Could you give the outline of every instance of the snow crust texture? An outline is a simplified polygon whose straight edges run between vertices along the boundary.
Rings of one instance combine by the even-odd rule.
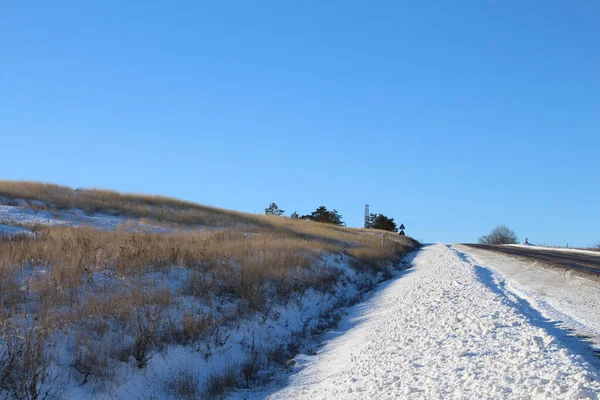
[[[455,248],[468,254],[477,265],[487,265],[492,267],[507,290],[516,296],[526,299],[529,304],[549,320],[560,321],[559,325],[563,328],[574,331],[581,336],[589,338],[589,342],[595,344],[596,350],[600,350],[600,276],[543,263],[519,257],[514,257],[501,253],[456,244]]]
[[[297,357],[298,366],[285,388],[271,395],[270,399],[462,399],[467,398],[490,399],[596,399],[600,388],[599,377],[595,367],[565,344],[542,323],[537,323],[525,302],[504,289],[493,271],[474,264],[469,257],[441,244],[424,247],[415,257],[413,269],[384,287],[369,302],[353,308],[347,322],[352,325],[346,332],[331,340],[314,356]]]

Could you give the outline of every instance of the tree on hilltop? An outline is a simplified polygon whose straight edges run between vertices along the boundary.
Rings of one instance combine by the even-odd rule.
[[[308,219],[312,221],[331,224],[338,225],[344,225],[344,222],[342,221],[342,217],[337,210],[334,209],[330,211],[324,206],[320,206],[314,211],[309,215],[305,215],[300,218],[304,219]]]
[[[518,244],[519,242],[516,233],[505,225],[499,225],[490,232],[490,234],[482,236],[477,240],[481,244],[495,245],[510,244]]]
[[[366,228],[376,229],[397,232],[398,230],[396,223],[394,222],[394,218],[390,218],[382,214],[377,214],[371,213],[367,219]]]
[[[276,203],[271,203],[268,208],[265,209],[265,214],[268,215],[274,215],[279,216],[283,215],[285,211],[280,209],[277,205]]]

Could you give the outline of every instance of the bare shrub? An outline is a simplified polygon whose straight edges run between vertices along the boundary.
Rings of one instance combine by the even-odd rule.
[[[239,385],[239,376],[238,369],[233,366],[228,366],[223,372],[209,375],[204,390],[204,394],[206,397],[213,398],[220,396]]]
[[[214,284],[213,280],[211,276],[203,272],[193,271],[189,276],[183,291],[184,295],[189,295],[204,299],[210,295],[214,288]]]
[[[246,387],[249,387],[252,382],[256,380],[259,372],[264,366],[264,358],[258,348],[254,340],[253,339],[247,352],[248,356],[245,362],[241,366],[241,370],[243,379]]]
[[[163,310],[155,307],[149,307],[142,309],[136,307],[135,314],[136,320],[134,334],[134,343],[131,349],[131,355],[135,358],[138,369],[143,369],[151,358],[161,349],[164,343],[157,340],[158,338],[158,332],[162,319]]]
[[[45,350],[46,331],[38,327],[23,328],[11,325],[5,325],[2,330],[2,336],[3,346],[0,358],[0,392],[11,398],[29,400],[34,400],[50,398],[57,392],[56,382],[58,378],[50,372],[51,359]]]
[[[230,349],[229,347],[225,347],[228,341],[231,336],[231,332],[225,324],[216,321],[209,325],[207,330],[202,340],[197,341],[197,351],[204,353],[204,358],[206,359],[210,358],[213,354],[223,353]]]
[[[20,290],[20,286],[17,281],[17,277],[19,270],[17,263],[6,261],[0,261],[0,309],[12,309],[21,303],[25,300],[25,295],[24,291]],[[0,251],[0,257],[5,256],[9,255]]]
[[[314,274],[310,282],[314,289],[322,293],[334,294],[335,290],[335,286],[339,278],[342,273],[342,271],[336,268],[328,268],[323,265],[315,268]]]
[[[82,321],[92,322],[102,326],[102,329],[107,329],[104,318],[110,317],[116,323],[120,325],[125,325],[131,320],[132,316],[131,307],[131,295],[121,288],[115,288],[112,292],[106,293],[98,293],[88,292],[84,293],[77,307],[75,318]]]
[[[257,271],[249,271],[249,267],[243,267],[239,275],[239,297],[248,304],[249,308],[253,310],[265,313],[265,309],[267,305],[268,297],[267,289],[268,281],[261,279],[261,273]]]
[[[166,392],[178,399],[191,400],[201,398],[202,389],[197,375],[188,369],[179,369],[171,374],[166,384]]]
[[[204,314],[199,314],[188,312],[184,312],[180,320],[175,320],[171,319],[164,324],[163,335],[163,341],[171,343],[175,343],[183,345],[192,344],[198,346],[200,342],[206,340],[212,326],[219,323],[212,316]]]
[[[504,225],[500,225],[492,230],[490,234],[482,236],[477,240],[481,244],[496,245],[511,244],[518,244],[519,242],[516,233],[506,226]]]
[[[200,315],[194,315],[190,313],[186,313],[183,315],[182,328],[182,332],[183,340],[188,343],[190,342],[197,341],[202,338],[203,338],[205,334],[214,323],[212,318],[210,316]]]
[[[79,331],[75,346],[74,356],[71,366],[82,378],[82,385],[87,384],[92,378],[100,383],[113,380],[118,372],[115,362],[111,357],[111,345],[105,340],[96,340],[88,335],[87,331]]]
[[[267,354],[268,360],[276,363],[282,366],[287,366],[289,359],[297,354],[288,354],[288,347],[285,343],[281,343],[275,346],[274,346],[269,350]]]

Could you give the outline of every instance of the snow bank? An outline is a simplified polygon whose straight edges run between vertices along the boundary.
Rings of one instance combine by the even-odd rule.
[[[470,247],[456,245],[459,250],[470,255],[475,263],[488,266],[498,272],[508,290],[525,299],[546,317],[554,321],[558,321],[560,325],[575,331],[579,335],[589,337],[591,342],[600,349],[600,281],[599,277],[545,264],[500,253],[487,251]]]
[[[570,253],[577,253],[596,256],[600,257],[600,251],[589,250],[581,249],[566,248],[556,247],[542,246],[527,244],[508,244],[503,246],[519,247],[538,250],[543,250],[556,251]]]
[[[314,356],[297,357],[298,366],[285,387],[270,394],[270,399],[405,399],[477,398],[482,399],[515,398],[545,399],[550,398],[595,398],[600,389],[596,368],[557,337],[557,333],[524,302],[506,291],[492,270],[474,264],[468,257],[438,243],[421,250],[414,261],[414,269],[382,288],[370,301],[354,308],[346,320],[348,331],[332,339]],[[270,393],[240,393],[231,398],[262,398]]]

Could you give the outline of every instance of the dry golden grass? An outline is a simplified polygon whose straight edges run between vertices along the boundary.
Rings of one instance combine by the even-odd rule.
[[[401,240],[388,232],[380,231],[348,228],[283,217],[251,214],[211,207],[167,197],[135,194],[124,194],[114,191],[95,189],[74,189],[64,186],[34,182],[0,180],[0,197],[20,198],[51,203],[56,207],[61,209],[76,208],[91,212],[115,212],[123,215],[188,226],[204,225],[242,230],[246,233],[269,232],[291,238],[320,242],[344,247],[353,242],[370,245],[377,245],[380,239],[373,236],[379,232],[396,241]]]
[[[327,294],[338,281],[340,270],[326,267],[321,255],[333,253],[346,258],[357,271],[372,275],[387,271],[385,265],[417,247],[418,243],[411,239],[387,233],[385,243],[381,244],[381,232],[341,227],[282,217],[255,215],[217,209],[163,197],[133,195],[101,190],[78,190],[40,183],[0,181],[0,197],[21,198],[52,203],[55,208],[77,208],[92,212],[110,212],[185,226],[206,225],[226,227],[222,229],[161,234],[126,230],[104,231],[88,228],[58,227],[37,227],[35,236],[20,236],[0,241],[0,317],[6,326],[20,320],[32,320],[46,332],[86,332],[86,339],[78,339],[73,368],[87,380],[109,376],[113,363],[134,358],[138,367],[143,368],[154,352],[171,343],[191,344],[208,356],[223,343],[223,328],[227,323],[249,313],[267,314],[275,302],[284,303],[300,297],[308,289]],[[180,307],[179,299],[190,297],[219,311],[218,317]],[[169,287],[169,274],[175,267],[185,272],[183,285]],[[150,274],[163,274],[163,282],[153,282]],[[223,386],[215,376],[214,388]]]
[[[56,227],[40,229],[37,237],[20,237],[0,242],[0,270],[2,274],[0,300],[5,303],[14,302],[15,276],[23,267],[32,266],[45,269],[42,275],[32,275],[27,282],[29,289],[52,307],[70,304],[74,301],[74,290],[89,281],[95,272],[111,270],[117,277],[142,276],[149,271],[178,266],[214,277],[206,283],[194,275],[190,278],[191,292],[202,294],[217,291],[214,281],[221,281],[218,293],[231,292],[255,304],[258,300],[253,288],[269,281],[282,291],[293,277],[297,285],[302,276],[301,271],[310,269],[324,252],[342,252],[355,258],[356,267],[376,269],[381,264],[416,247],[411,238],[390,236],[382,247],[379,235],[364,235],[346,232],[341,228],[330,231],[316,223],[300,222],[304,226],[316,228],[300,234],[267,231],[251,235],[239,230],[227,230],[211,232],[159,234],[118,231],[107,232],[88,228]],[[350,242],[341,242],[341,238],[354,240]]]
[[[320,254],[340,252],[352,257],[356,268],[378,270],[382,263],[406,253],[418,244],[412,239],[387,233],[384,247],[381,243],[381,232],[348,228],[276,216],[254,215],[222,210],[164,197],[123,194],[102,190],[74,190],[67,187],[31,182],[0,181],[0,196],[35,200],[52,203],[61,208],[78,208],[90,211],[116,211],[137,217],[156,218],[176,223],[192,224],[209,222],[214,225],[229,224],[229,229],[188,233],[176,232],[167,235],[120,230],[109,232],[85,228],[57,227],[38,227],[37,237],[20,237],[0,242],[0,289],[4,289],[0,295],[1,304],[14,304],[23,295],[16,290],[15,275],[26,266],[47,267],[47,274],[30,276],[27,282],[30,292],[43,299],[47,308],[70,304],[75,300],[77,288],[89,281],[94,272],[111,270],[119,277],[142,275],[149,270],[158,270],[174,266],[181,266],[197,272],[190,277],[189,291],[198,295],[210,293],[231,293],[248,301],[251,307],[260,307],[265,300],[256,294],[265,282],[271,282],[282,295],[293,289],[289,284],[310,286],[311,279],[301,273],[314,265]],[[209,274],[213,277],[208,281],[205,274]]]
[[[251,215],[196,204],[163,196],[132,194],[122,194],[115,191],[96,189],[74,189],[64,186],[34,182],[0,180],[0,196],[33,200],[49,203],[59,209],[68,209],[75,208],[90,212],[115,212],[123,215],[144,218],[149,218],[159,221],[188,225],[229,226],[240,223],[252,223]]]

